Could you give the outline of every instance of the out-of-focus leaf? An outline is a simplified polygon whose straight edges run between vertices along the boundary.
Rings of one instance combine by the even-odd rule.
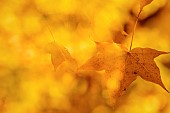
[[[117,31],[113,32],[113,42],[117,43],[118,44],[122,44],[125,40],[125,39],[128,34],[124,31],[123,30],[121,31]]]
[[[153,0],[140,0],[140,10],[142,10],[146,5],[150,4]]]
[[[51,60],[53,65],[55,69],[62,63],[65,61],[67,61],[71,63],[75,63],[76,62],[72,57],[66,48],[57,44],[56,42],[53,42],[49,43],[47,47],[47,51],[51,54]]]

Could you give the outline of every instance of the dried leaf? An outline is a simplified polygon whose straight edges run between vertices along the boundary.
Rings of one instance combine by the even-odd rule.
[[[62,63],[65,61],[68,61],[72,63],[75,63],[75,61],[70,54],[66,48],[62,46],[60,46],[56,43],[54,42],[50,42],[52,43],[49,43],[47,47],[47,51],[51,54],[51,60],[53,65],[55,69]]]
[[[146,5],[150,4],[153,0],[140,0],[140,10],[142,10]]]
[[[96,71],[105,70],[106,74],[108,77],[108,81],[109,81],[114,78],[118,79],[119,81],[119,85],[117,89],[113,89],[114,92],[112,92],[112,97],[118,97],[122,95],[122,94],[135,79],[139,76],[145,80],[148,81],[158,84],[164,89],[168,92],[161,80],[160,71],[155,62],[154,63],[154,58],[162,54],[168,54],[168,52],[163,52],[148,48],[135,48],[133,49],[129,52],[125,50],[116,44],[114,43],[104,42],[106,43],[101,42],[100,44],[98,41],[97,46],[97,53],[91,58],[83,65],[80,68],[80,70],[94,70]]]

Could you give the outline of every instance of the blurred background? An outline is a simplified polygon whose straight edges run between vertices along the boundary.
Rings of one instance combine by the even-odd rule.
[[[54,72],[54,68],[51,62],[51,56],[46,50],[47,43],[54,41],[53,36],[54,36],[56,42],[64,46],[68,50],[79,66],[80,66],[95,53],[95,45],[94,41],[113,41],[119,44],[123,44],[129,48],[132,31],[136,16],[139,10],[139,0],[53,0],[0,0],[0,113],[133,113],[170,113],[170,95],[159,86],[155,84],[142,80],[140,77],[132,83],[123,96],[118,99],[114,107],[109,105],[108,93],[104,88],[104,75],[98,72],[94,72],[74,73],[74,67],[64,62]],[[148,47],[164,51],[170,51],[170,0],[154,0],[153,2],[144,8],[140,17],[137,27],[133,44],[133,47]],[[162,80],[166,87],[170,90],[170,55],[163,55],[155,59],[155,60],[160,69]]]

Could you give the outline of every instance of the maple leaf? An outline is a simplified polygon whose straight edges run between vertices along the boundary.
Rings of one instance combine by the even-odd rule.
[[[123,48],[121,46],[114,43],[106,42],[98,42],[96,43],[97,49],[97,51],[95,55],[91,58],[83,65],[78,69],[81,70],[93,70],[98,71],[105,70],[106,74],[108,77],[107,81],[114,79],[114,78],[118,79],[118,81],[119,85],[117,89],[113,89],[113,92],[112,97],[118,97],[122,95],[123,93],[134,80],[139,76],[145,80],[148,81],[158,84],[164,89],[168,92],[161,80],[160,71],[155,62],[154,63],[154,58],[162,54],[168,54],[168,52],[157,51],[157,50],[149,48],[135,48],[128,52],[128,50]]]
[[[76,66],[76,62],[75,59],[73,59],[69,52],[66,48],[61,45],[59,45],[55,42],[52,42],[47,45],[47,50],[51,55],[51,61],[54,67],[55,70],[60,64],[61,64],[65,61],[67,61],[72,64],[75,64]]]

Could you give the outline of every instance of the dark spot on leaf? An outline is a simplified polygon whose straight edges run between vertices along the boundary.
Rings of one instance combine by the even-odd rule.
[[[137,74],[137,72],[132,73],[135,74]]]

